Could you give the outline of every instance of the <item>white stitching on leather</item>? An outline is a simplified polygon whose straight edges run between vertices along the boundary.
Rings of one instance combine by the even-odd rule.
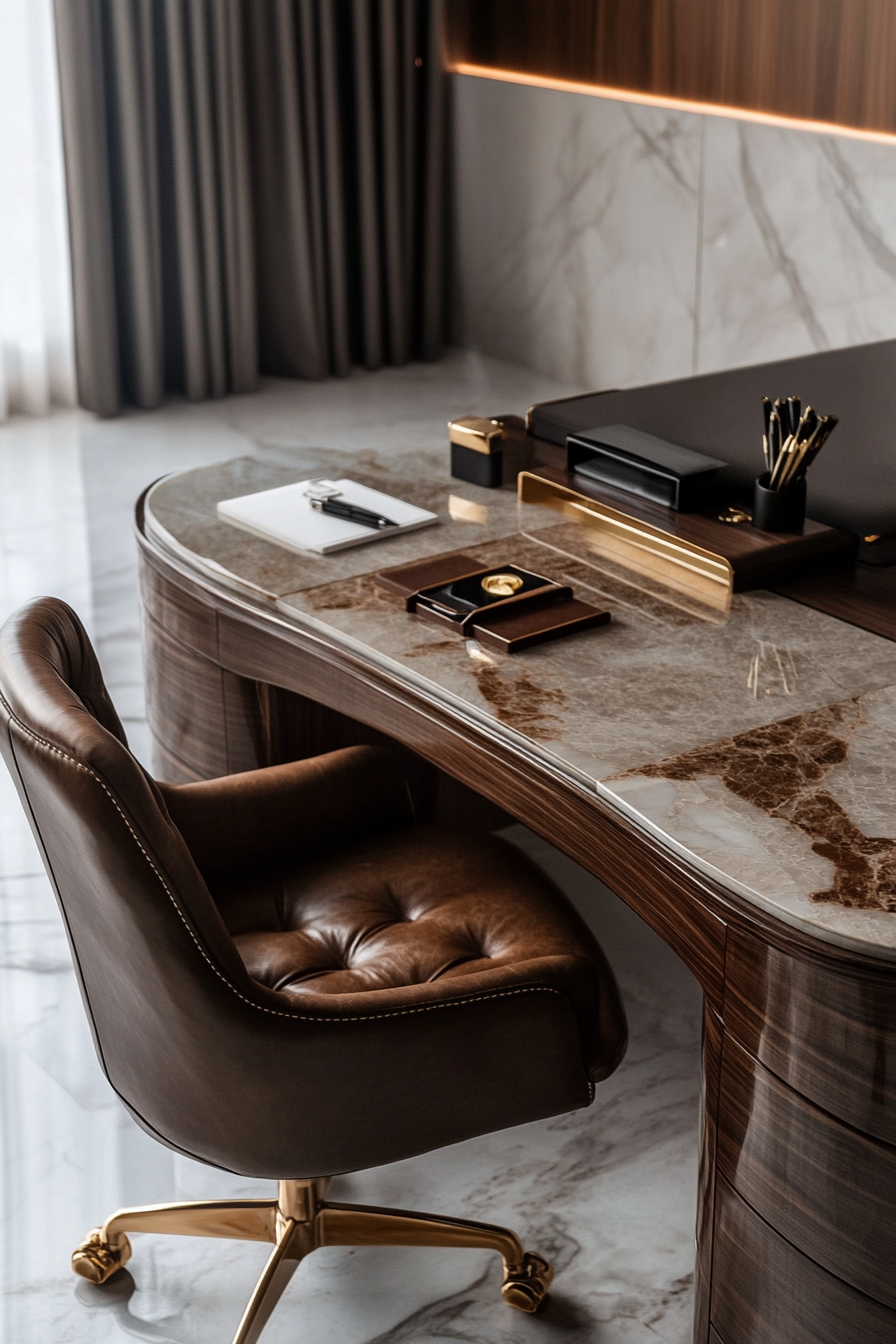
[[[322,1017],[273,1009],[259,1004],[242,994],[213,962],[196,936],[185,917],[174,894],[140,840],[114,795],[100,776],[96,772],[39,735],[15,716],[1,696],[0,701],[18,727],[37,742],[95,780],[107,795],[120,815],[132,837],[160,882],[199,953],[218,978],[243,1002],[259,1011],[292,1020],[334,1024],[376,1020],[415,1014],[495,999],[533,993],[549,993],[568,1001],[560,991],[550,986],[527,986],[471,996],[467,998],[409,1008],[362,1015],[335,1017]]]

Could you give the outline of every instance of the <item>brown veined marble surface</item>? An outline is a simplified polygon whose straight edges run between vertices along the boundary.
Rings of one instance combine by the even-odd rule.
[[[896,957],[896,765],[896,644],[766,591],[735,595],[725,615],[624,570],[592,552],[588,530],[516,501],[513,495],[454,482],[447,473],[447,451],[363,453],[321,449],[242,459],[165,478],[147,496],[146,525],[155,538],[216,582],[239,590],[301,625],[318,630],[522,746],[602,797],[714,879],[798,928],[846,946]],[[458,549],[491,565],[514,563],[572,584],[578,597],[612,611],[612,624],[506,658],[488,653],[408,614],[372,580],[375,570]],[[313,476],[347,476],[440,512],[440,526],[325,557],[295,554],[217,520],[217,500]]]

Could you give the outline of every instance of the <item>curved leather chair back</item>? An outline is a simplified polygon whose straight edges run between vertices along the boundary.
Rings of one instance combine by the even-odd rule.
[[[174,1128],[189,1129],[184,1120],[206,1086],[213,1090],[216,1111],[235,1104],[245,1079],[235,1079],[213,1047],[239,992],[256,1001],[265,991],[249,978],[186,844],[168,817],[159,790],[128,750],[124,731],[105,688],[94,651],[76,615],[63,602],[42,598],[11,618],[0,635],[0,745],[18,787],[59,900],[100,1061],[112,1085],[147,1128],[171,1143],[171,1118],[159,1114],[158,1101],[180,1088],[182,1107]]]
[[[250,978],[185,842],[168,815],[161,792],[130,753],[86,634],[73,611],[57,599],[38,599],[8,621],[0,634],[0,748],[13,774],[58,897],[101,1064],[112,1086],[140,1124],[162,1142],[199,1160],[252,1177],[307,1178],[375,1165],[587,1103],[591,1094],[573,1012],[563,996],[520,977],[520,988],[492,985],[491,976],[379,992],[372,1010],[370,995],[306,996],[300,1005]],[[518,994],[526,993],[526,1043],[519,1040]],[[482,1063],[502,1059],[505,1072]]]

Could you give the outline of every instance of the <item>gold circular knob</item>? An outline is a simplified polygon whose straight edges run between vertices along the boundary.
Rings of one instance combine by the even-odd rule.
[[[519,575],[508,573],[489,575],[482,579],[481,586],[490,596],[509,597],[518,591],[523,585],[523,580]]]

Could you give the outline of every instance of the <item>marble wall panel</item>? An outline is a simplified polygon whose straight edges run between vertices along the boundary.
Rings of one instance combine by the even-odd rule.
[[[454,79],[458,261],[464,343],[586,387],[622,386],[688,375],[692,366],[700,156],[699,116],[457,75]]]
[[[700,292],[697,368],[703,372],[896,337],[896,146],[706,116]]]
[[[459,343],[590,388],[630,386],[896,337],[896,145],[638,105],[466,76],[453,76]]]

